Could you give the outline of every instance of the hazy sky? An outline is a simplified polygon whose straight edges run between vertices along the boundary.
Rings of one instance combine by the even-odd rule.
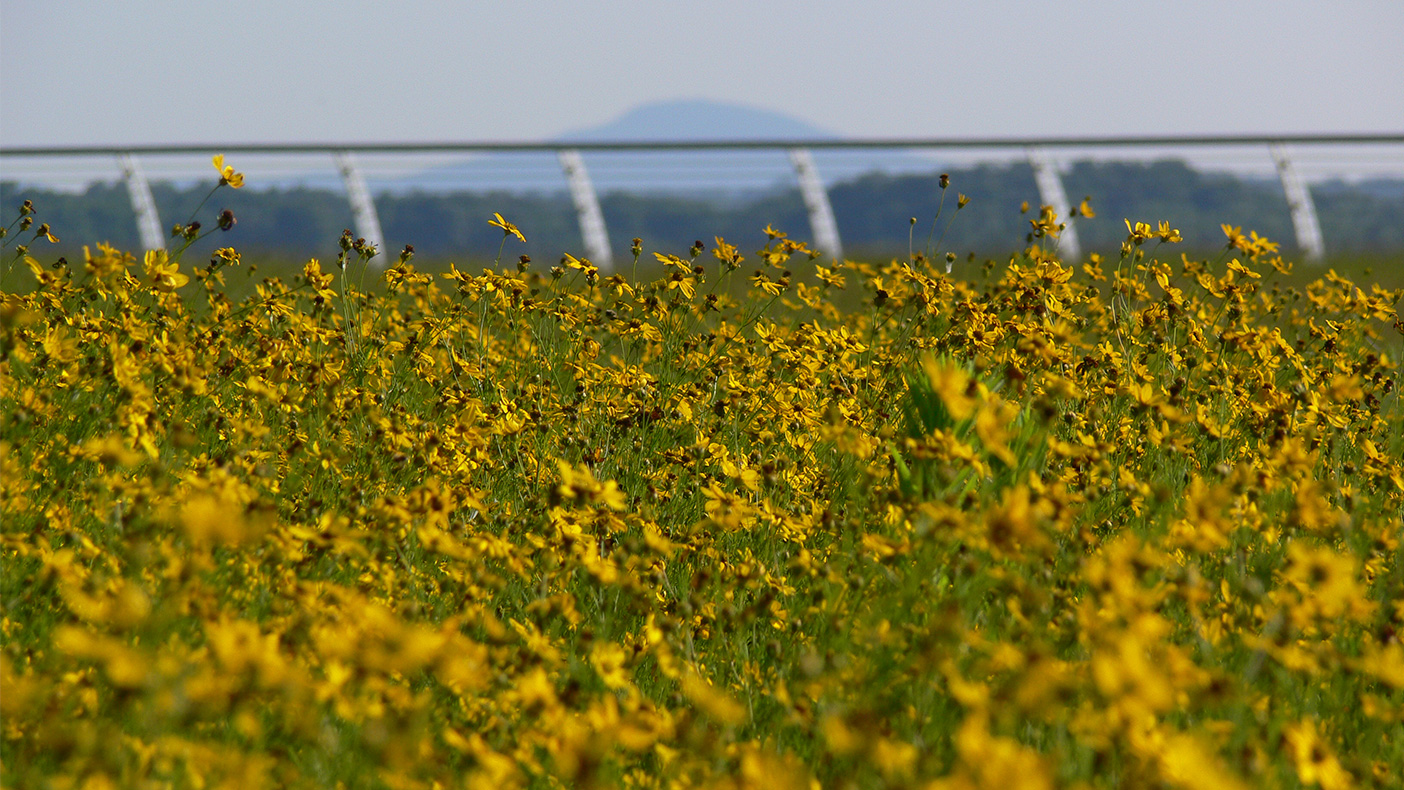
[[[1404,131],[1404,3],[1399,0],[1236,0],[1031,2],[1019,0],[867,3],[638,1],[529,3],[370,2],[103,0],[0,1],[0,144],[13,145],[338,141],[537,140],[603,122],[644,101],[704,97],[778,110],[846,136],[903,136]]]

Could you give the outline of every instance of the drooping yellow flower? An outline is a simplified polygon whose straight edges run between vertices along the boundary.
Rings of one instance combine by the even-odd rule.
[[[244,183],[244,177],[242,173],[236,172],[232,166],[228,166],[224,164],[224,157],[221,153],[212,157],[212,162],[216,170],[220,173],[221,179],[221,184],[226,184],[236,189],[242,187]]]
[[[505,235],[510,235],[514,236],[523,242],[527,241],[517,226],[509,221],[505,220],[501,214],[494,212],[494,219],[487,221],[489,225],[502,229]]]

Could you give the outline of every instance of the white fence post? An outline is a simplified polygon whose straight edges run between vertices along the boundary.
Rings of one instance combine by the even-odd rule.
[[[1290,211],[1297,242],[1309,262],[1318,263],[1324,258],[1324,241],[1318,219],[1309,190],[1297,171],[1285,145],[1278,143],[1269,146],[1270,152],[1278,170]]]
[[[123,173],[136,219],[140,242],[145,251],[165,250],[165,235],[163,231],[148,182],[135,156],[129,153],[119,154],[119,164]]]
[[[574,205],[577,211],[580,229],[587,256],[599,268],[606,271],[613,270],[612,254],[600,204],[579,150],[567,149],[558,152],[558,157],[568,182]]]
[[[357,235],[376,247],[379,253],[371,260],[382,267],[391,257],[384,245],[384,238],[371,194],[351,152],[342,150],[334,152],[334,160],[343,180],[353,214]]]
[[[842,260],[843,253],[835,216],[826,190],[818,174],[811,152],[804,148],[790,149],[790,158],[796,173],[801,194],[807,209],[816,247],[836,260]]]
[[[1041,200],[1052,207],[1065,226],[1059,235],[1059,247],[1065,261],[1075,262],[1081,259],[1080,245],[1071,211],[1071,207],[1061,182],[1056,163],[1046,149],[1040,146],[1030,146],[1028,150],[1028,157],[1033,169]]]

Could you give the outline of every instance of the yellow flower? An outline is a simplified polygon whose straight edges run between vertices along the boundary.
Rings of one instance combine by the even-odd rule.
[[[246,539],[247,522],[240,508],[230,506],[230,503],[210,495],[201,495],[188,500],[181,512],[181,522],[190,538],[197,543],[239,543]]]
[[[1234,226],[1227,224],[1221,224],[1221,228],[1228,240],[1226,245],[1231,248],[1244,249],[1246,245],[1245,239],[1241,231],[1241,226]]]
[[[179,262],[168,260],[167,253],[163,250],[146,251],[144,264],[146,273],[152,284],[159,290],[168,292],[173,291],[189,283],[189,277],[179,272]]]
[[[621,689],[629,686],[629,675],[625,666],[627,659],[626,651],[616,644],[604,642],[597,642],[591,649],[590,662],[606,686],[612,689]]]
[[[763,271],[757,270],[751,277],[753,284],[768,295],[775,296],[780,295],[784,289],[784,284],[770,279]]]
[[[563,253],[563,261],[568,268],[580,270],[586,273],[587,277],[593,272],[598,273],[598,268],[587,259],[579,259],[568,253]]]
[[[999,505],[991,509],[986,516],[987,537],[991,548],[997,555],[1007,555],[1025,549],[1046,547],[1048,539],[1041,526],[1038,510],[1032,501],[1028,487],[1021,484],[1006,491]]]
[[[1352,786],[1352,777],[1329,750],[1318,733],[1314,721],[1304,720],[1287,728],[1285,734],[1299,778],[1304,784],[1317,785],[1324,790],[1344,790]]]
[[[527,241],[519,229],[512,223],[504,219],[500,213],[494,213],[495,219],[487,221],[489,225],[497,227],[503,230],[505,235],[510,235],[514,236],[523,242]]]
[[[1249,279],[1261,279],[1261,274],[1250,270],[1240,263],[1236,257],[1228,262],[1227,267],[1230,271]]]
[[[239,188],[243,186],[244,180],[243,174],[236,172],[232,166],[225,165],[223,155],[219,154],[212,157],[212,162],[215,168],[221,174],[221,184],[227,184],[233,188]]]
[[[246,620],[223,619],[204,623],[208,646],[224,672],[238,676],[247,673],[255,675],[259,684],[265,687],[274,685],[284,678],[288,670],[287,663],[279,648],[279,636],[275,633],[264,633],[256,623]]]
[[[713,256],[724,263],[731,269],[736,269],[744,259],[744,256],[740,255],[736,246],[728,243],[720,236],[714,237],[715,242],[715,246],[712,251]]]
[[[841,289],[845,287],[846,283],[845,278],[841,275],[828,268],[816,264],[816,276],[826,285]]]
[[[614,480],[598,481],[587,466],[572,467],[567,461],[557,459],[556,464],[561,477],[561,483],[556,487],[555,492],[560,501],[568,504],[585,506],[596,505],[615,510],[623,510],[627,503],[626,497]]]
[[[1238,790],[1247,786],[1230,772],[1209,746],[1196,737],[1185,734],[1177,734],[1166,739],[1160,758],[1165,776],[1176,786],[1196,790]]]
[[[1343,617],[1357,618],[1369,612],[1371,604],[1366,590],[1357,579],[1358,563],[1351,555],[1338,553],[1328,547],[1313,547],[1303,540],[1296,540],[1288,546],[1288,564],[1284,572],[1285,580],[1301,593],[1301,601],[1298,612],[1307,618],[1316,617],[1332,620]]]
[[[961,367],[951,364],[939,362],[935,357],[928,356],[923,359],[922,364],[923,370],[932,388],[940,397],[942,402],[953,419],[960,421],[967,419],[974,413],[977,402],[972,393],[975,389],[974,383]]]
[[[956,776],[967,781],[952,786],[1003,788],[1010,790],[1051,790],[1053,783],[1048,767],[1039,753],[1014,739],[992,735],[989,731],[987,715],[981,712],[968,716],[955,736],[956,748],[960,758],[960,769]]]
[[[683,694],[698,709],[710,718],[727,725],[738,725],[746,719],[746,709],[723,691],[716,688],[703,678],[695,674],[689,673],[683,677],[681,682]]]
[[[544,668],[537,667],[520,677],[515,688],[510,694],[524,709],[533,710],[557,705],[557,697],[554,684]]]
[[[118,639],[75,626],[65,626],[57,628],[52,644],[61,652],[77,658],[102,663],[109,680],[119,688],[134,689],[143,686],[149,680],[151,667],[148,656]]]
[[[1354,664],[1358,670],[1375,678],[1396,689],[1404,690],[1404,647],[1397,641],[1383,646],[1369,645],[1365,648],[1363,656]]]
[[[702,489],[707,496],[704,508],[707,517],[716,524],[727,530],[736,530],[748,525],[754,521],[751,507],[741,498],[723,489],[715,483],[710,483]]]
[[[682,259],[675,255],[654,252],[655,259],[664,266],[673,266],[678,268],[684,272],[690,273],[692,269],[692,263]]]

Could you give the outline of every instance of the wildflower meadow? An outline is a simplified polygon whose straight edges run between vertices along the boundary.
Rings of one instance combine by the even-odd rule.
[[[7,216],[0,284],[0,783],[11,788],[1000,788],[1343,788],[1404,786],[1404,565],[1399,561],[1404,492],[1401,291],[1351,281],[1327,269],[1303,286],[1272,241],[1227,225],[1221,253],[1204,260],[1181,255],[1172,223],[1128,219],[1120,254],[1061,261],[1057,238],[1068,218],[1033,209],[1028,248],[983,265],[929,247],[888,262],[833,261],[771,226],[759,251],[714,238],[680,255],[649,252],[641,240],[614,273],[572,255],[536,262],[512,251],[532,231],[496,214],[503,250],[489,267],[418,271],[410,248],[380,254],[348,233],[293,275],[264,276],[213,238],[237,220],[214,201],[173,232],[170,251],[137,255],[92,243],[79,261],[45,258],[60,233],[32,203]],[[241,187],[245,177],[216,157],[217,191]],[[940,202],[952,222],[969,197]]]

